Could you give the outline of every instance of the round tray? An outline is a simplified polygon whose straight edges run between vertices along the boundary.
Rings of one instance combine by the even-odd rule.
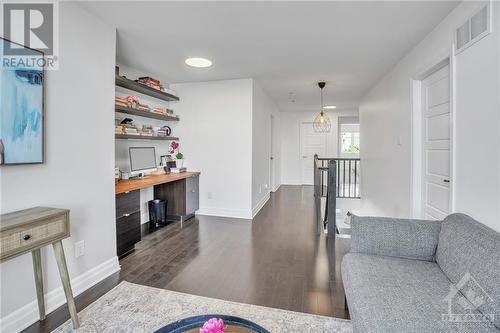
[[[158,333],[186,333],[199,332],[199,328],[201,328],[205,322],[212,318],[221,318],[226,326],[225,333],[271,333],[257,324],[245,319],[228,315],[211,314],[209,315],[204,315],[189,317],[167,325],[155,332]]]

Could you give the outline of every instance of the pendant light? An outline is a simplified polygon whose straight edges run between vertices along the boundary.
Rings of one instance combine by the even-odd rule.
[[[320,89],[321,93],[321,106],[320,113],[316,117],[313,123],[313,127],[315,132],[320,133],[326,133],[330,132],[331,128],[331,124],[330,120],[324,111],[323,100],[323,89],[327,83],[323,82],[318,82],[318,85]]]

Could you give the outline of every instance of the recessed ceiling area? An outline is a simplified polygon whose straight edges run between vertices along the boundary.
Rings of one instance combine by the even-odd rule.
[[[339,110],[358,106],[360,98],[392,67],[436,26],[459,3],[448,1],[331,2],[327,1],[317,2],[192,2],[100,1],[81,3],[85,8],[117,28],[117,62],[143,71],[149,75],[156,75],[174,83],[243,78],[254,78],[277,104],[282,111],[310,111],[318,109],[319,92],[317,88],[317,81],[326,81],[327,85],[324,91],[324,105],[336,105]],[[203,69],[187,67],[184,61],[194,55],[204,57],[213,61],[213,65]]]

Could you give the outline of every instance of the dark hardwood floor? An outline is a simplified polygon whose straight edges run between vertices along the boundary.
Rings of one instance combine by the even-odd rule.
[[[282,186],[252,221],[219,217],[199,216],[185,223],[182,229],[179,223],[171,224],[151,234],[144,236],[141,242],[136,245],[136,251],[120,261],[122,270],[77,297],[77,306],[80,311],[123,280],[144,285],[198,295],[295,311],[344,318],[349,318],[344,303],[344,292],[340,272],[340,261],[349,248],[349,240],[338,238],[333,242],[322,235],[316,236],[314,216],[313,187]],[[28,332],[48,332],[69,318],[67,307],[63,306],[49,315],[45,321],[37,323],[28,328]],[[329,254],[333,259],[330,265]]]

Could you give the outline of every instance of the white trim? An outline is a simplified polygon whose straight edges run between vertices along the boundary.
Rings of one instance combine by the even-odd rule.
[[[247,219],[251,220],[252,218],[252,210],[237,209],[215,208],[211,208],[205,207],[207,208],[200,208],[196,213],[196,215],[209,216],[227,217],[232,218]]]
[[[303,185],[301,181],[299,180],[284,180],[281,185],[292,185],[296,186],[297,185]]]
[[[272,113],[270,116],[270,136],[269,165],[270,165],[269,172],[269,181],[270,187],[271,189],[275,187],[276,179],[276,164],[275,159],[274,157],[276,148],[274,145],[274,136],[276,135],[275,130],[275,123],[276,119]]]
[[[120,270],[120,266],[118,261],[118,257],[115,256],[71,280],[72,291],[75,297],[114,273]],[[0,331],[4,333],[14,332],[18,332],[26,328],[35,322],[39,320],[38,304],[35,300],[0,319]],[[63,290],[62,285],[45,294],[45,300],[46,312],[49,313],[66,303],[66,299]]]
[[[269,200],[270,198],[270,193],[267,193],[257,205],[253,208],[252,213],[252,220],[258,213],[265,205]]]
[[[280,188],[282,184],[281,183],[277,185],[272,191],[273,193],[278,191]]]

